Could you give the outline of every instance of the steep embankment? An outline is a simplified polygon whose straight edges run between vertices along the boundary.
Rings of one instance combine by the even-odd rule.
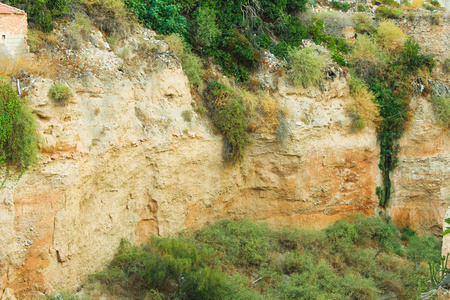
[[[282,134],[286,137],[281,144],[275,133],[257,132],[252,134],[252,143],[241,163],[234,165],[225,163],[222,158],[223,137],[215,132],[207,118],[194,113],[192,121],[184,121],[182,111],[191,110],[193,101],[188,82],[176,58],[169,54],[163,42],[158,42],[157,56],[149,55],[147,60],[137,60],[125,69],[123,59],[116,56],[102,40],[97,31],[90,36],[91,43],[81,47],[75,60],[68,59],[67,70],[83,69],[86,64],[91,70],[69,73],[66,81],[74,93],[74,98],[65,106],[57,106],[46,96],[53,80],[30,80],[30,103],[39,118],[39,132],[43,138],[42,156],[38,167],[29,170],[17,181],[8,181],[6,188],[0,190],[0,285],[14,290],[18,296],[74,287],[91,273],[103,268],[112,257],[122,236],[138,244],[153,234],[165,236],[227,217],[264,220],[271,224],[297,225],[321,228],[337,220],[359,212],[372,215],[377,209],[378,201],[375,191],[381,180],[378,169],[379,151],[374,127],[358,133],[351,133],[351,120],[346,110],[349,97],[345,74],[336,67],[321,89],[302,90],[290,87],[274,73],[263,71],[265,79],[276,85],[277,91],[274,95],[286,112]],[[435,124],[429,102],[423,99],[415,99],[411,102],[415,117],[401,141],[400,163],[393,175],[394,189],[389,212],[397,224],[428,230],[440,223],[447,206],[449,180],[448,153],[449,131]],[[149,30],[129,39],[153,39]]]

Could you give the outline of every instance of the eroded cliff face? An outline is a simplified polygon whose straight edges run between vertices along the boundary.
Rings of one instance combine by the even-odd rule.
[[[318,90],[303,90],[289,87],[283,79],[272,76],[271,83],[278,87],[274,96],[286,112],[283,144],[274,132],[261,131],[251,134],[252,142],[242,162],[232,165],[222,160],[223,143],[222,136],[216,133],[208,119],[194,113],[192,122],[187,122],[181,117],[183,110],[192,110],[193,98],[186,78],[176,59],[165,53],[135,65],[132,75],[123,69],[123,62],[99,40],[83,49],[81,59],[101,61],[96,73],[88,72],[66,79],[75,96],[66,106],[59,106],[48,99],[47,93],[53,81],[45,79],[34,80],[30,93],[30,103],[39,118],[39,132],[42,137],[42,155],[38,166],[29,170],[18,180],[9,180],[6,187],[0,191],[0,298],[3,288],[11,288],[19,299],[76,287],[90,274],[104,268],[113,255],[122,237],[140,244],[153,234],[166,236],[224,218],[244,218],[265,221],[273,225],[288,225],[319,228],[356,213],[374,214],[379,203],[375,191],[380,182],[378,166],[379,149],[374,128],[366,128],[363,132],[353,133],[350,128],[351,120],[346,110],[349,99],[346,78],[342,72],[337,72]],[[427,230],[440,223],[447,204],[443,199],[448,195],[448,131],[435,124],[429,102],[420,98],[414,101],[415,118],[403,139],[399,166],[394,173],[394,194],[389,211],[396,223]]]

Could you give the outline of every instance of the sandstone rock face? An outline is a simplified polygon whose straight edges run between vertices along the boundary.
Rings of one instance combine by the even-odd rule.
[[[345,75],[334,70],[320,89],[304,90],[290,87],[281,79],[267,75],[267,85],[277,92],[274,96],[287,113],[277,134],[262,131],[251,134],[252,142],[242,162],[232,165],[222,160],[223,144],[222,136],[216,133],[207,117],[201,117],[194,112],[192,122],[184,121],[182,111],[192,110],[193,99],[188,82],[177,60],[167,53],[161,53],[147,64],[135,63],[131,71],[123,69],[123,61],[99,40],[81,51],[81,60],[90,65],[100,62],[95,72],[84,72],[68,78],[66,82],[76,96],[65,106],[57,106],[46,96],[53,80],[37,79],[29,89],[30,103],[39,120],[39,132],[42,138],[40,163],[16,180],[6,180],[6,187],[0,190],[0,295],[29,299],[41,293],[50,293],[76,287],[92,273],[103,269],[114,254],[122,237],[139,244],[153,235],[167,236],[188,229],[194,229],[222,218],[245,218],[264,221],[270,224],[322,228],[335,221],[357,213],[374,214],[379,203],[375,191],[381,182],[378,168],[379,154],[375,129],[367,128],[358,134],[350,131],[351,120],[346,111],[348,91]],[[443,201],[448,193],[448,131],[435,125],[429,103],[419,98],[414,103],[415,119],[402,140],[402,149],[399,166],[393,175],[395,191],[390,210],[395,222],[428,231],[441,223],[447,204]]]
[[[423,98],[412,99],[410,106],[414,112],[414,116],[406,132],[400,141],[399,163],[392,176],[393,186],[393,193],[388,211],[397,225],[401,227],[406,226],[422,232],[434,233],[439,236],[442,232],[442,221],[450,204],[450,153],[449,130],[436,124],[433,113],[431,103]]]
[[[42,137],[42,156],[38,166],[29,170],[18,180],[8,180],[5,188],[0,190],[0,286],[11,288],[19,298],[76,287],[90,274],[103,268],[113,255],[122,237],[139,244],[154,234],[166,236],[224,218],[246,218],[265,221],[274,225],[297,225],[320,228],[344,217],[358,213],[372,214],[377,206],[375,191],[378,175],[378,148],[374,129],[369,128],[359,134],[351,133],[346,107],[348,91],[345,77],[327,81],[321,90],[299,90],[284,85],[281,79],[276,98],[287,112],[284,122],[284,143],[280,143],[275,133],[260,132],[252,135],[253,141],[241,163],[231,165],[222,160],[223,143],[221,135],[216,133],[207,119],[194,114],[192,122],[187,122],[181,117],[183,110],[192,110],[192,99],[187,79],[178,63],[169,61],[155,71],[141,72],[135,77],[119,73],[98,76],[90,74],[67,81],[75,96],[66,106],[58,106],[46,97],[52,81],[39,79],[30,90],[31,105],[39,118],[39,131]],[[120,66],[120,60],[110,58],[108,68]]]

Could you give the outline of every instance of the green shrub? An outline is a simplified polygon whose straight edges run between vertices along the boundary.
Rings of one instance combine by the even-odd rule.
[[[398,8],[396,7],[399,7],[399,3],[394,0],[381,0],[381,3],[388,6],[394,7]]]
[[[450,96],[443,96],[439,97],[435,95],[433,95],[431,99],[437,121],[442,125],[446,126],[450,126]]]
[[[398,19],[401,15],[405,13],[404,11],[387,6],[378,6],[380,7],[376,8],[375,12],[377,19],[382,19],[386,18],[391,19]]]
[[[405,44],[403,49],[400,54],[401,56],[401,62],[403,66],[405,66],[408,72],[417,72],[419,69],[426,68],[430,73],[435,66],[435,62],[432,56],[427,54],[421,54],[421,46],[412,39],[409,39]]]
[[[70,99],[74,96],[73,95],[68,86],[61,84],[53,84],[49,90],[48,96],[58,104],[61,105],[66,105],[69,99]]]
[[[374,32],[375,30],[375,24],[374,20],[370,17],[370,15],[363,13],[356,13],[351,16],[352,22],[353,22],[353,26],[355,29],[357,33],[369,34]]]
[[[344,29],[352,26],[352,22],[350,18],[344,13],[337,11],[326,11],[318,14],[318,18],[322,20],[324,25],[326,28],[325,32],[329,35],[335,38],[341,38],[343,35],[343,31]]]
[[[5,164],[17,164],[23,171],[37,160],[38,148],[37,149],[38,139],[36,132],[37,124],[35,117],[26,103],[20,99],[10,84],[4,79],[0,79],[0,165]]]
[[[181,36],[177,34],[171,34],[165,38],[172,52],[181,59],[181,61],[184,72],[188,78],[191,87],[197,87],[201,85],[202,81],[202,76],[203,72],[202,67],[202,62],[200,58],[196,55],[191,52],[188,44],[184,42]]]
[[[338,10],[341,10],[345,12],[349,10],[351,8],[355,6],[355,4],[353,3],[342,1],[340,1],[332,0],[332,7]]]
[[[308,47],[303,49],[293,48],[288,51],[287,59],[289,67],[287,74],[290,81],[292,81],[294,85],[306,87],[314,86],[318,85],[320,80],[323,78],[324,74],[325,62],[326,58],[323,56],[315,54],[317,47]]]
[[[195,21],[196,28],[195,35],[195,39],[199,44],[203,46],[208,47],[215,43],[218,38],[222,33],[218,26],[216,22],[216,11],[210,8],[206,7],[200,7],[197,11],[197,15]]]
[[[422,262],[432,263],[436,264],[440,262],[441,256],[441,243],[436,237],[429,235],[422,236],[412,236],[409,240],[407,246],[407,257],[413,262],[417,262],[424,261]]]
[[[245,114],[241,99],[232,89],[222,84],[214,82],[207,86],[208,102],[212,118],[214,124],[224,136],[224,159],[234,162],[241,160],[244,155],[245,149],[250,142],[249,135],[247,131],[247,118]]]
[[[189,110],[184,110],[181,115],[186,122],[191,122],[192,120],[192,112]]]
[[[363,12],[364,14],[367,10],[365,6],[361,4],[358,4],[357,9],[358,12]]]
[[[187,36],[188,30],[187,19],[180,14],[180,5],[173,1],[169,0],[153,0],[149,1],[141,0],[125,0],[126,6],[142,21],[144,26],[157,31],[162,34],[166,35],[174,33],[180,34],[182,36]]]
[[[28,19],[35,24],[45,32],[50,32],[53,28],[52,20],[54,20],[63,18],[69,13],[70,9],[71,0],[42,0],[38,1],[32,0],[7,0],[3,3],[17,7],[26,11],[28,15]]]
[[[446,58],[442,64],[442,69],[444,73],[449,74],[450,74],[450,58]]]
[[[377,32],[377,37],[380,43],[383,47],[389,51],[397,50],[401,48],[406,42],[408,37],[396,24],[391,21],[381,21],[379,25]]]
[[[425,2],[422,6],[424,8],[430,11],[433,11],[437,9],[434,7],[434,6],[426,4]]]
[[[275,33],[279,35],[281,41],[285,42],[288,45],[292,47],[297,47],[301,46],[302,39],[306,38],[307,34],[306,29],[302,25],[301,21],[298,17],[290,15],[283,14],[279,19],[276,24],[275,29]]]
[[[358,77],[364,80],[367,80],[374,77],[379,70],[383,67],[383,58],[384,54],[373,38],[367,35],[363,34],[358,36],[354,46],[350,54],[350,62],[354,71]]]
[[[96,26],[101,30],[109,35],[115,35],[122,38],[126,36],[133,24],[129,13],[125,5],[123,0],[79,0],[84,6],[86,8],[86,12],[95,26]]]

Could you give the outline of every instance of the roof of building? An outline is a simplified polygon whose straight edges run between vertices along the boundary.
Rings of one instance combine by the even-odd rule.
[[[26,15],[26,12],[22,10],[12,7],[2,3],[0,3],[0,14],[15,14]]]

